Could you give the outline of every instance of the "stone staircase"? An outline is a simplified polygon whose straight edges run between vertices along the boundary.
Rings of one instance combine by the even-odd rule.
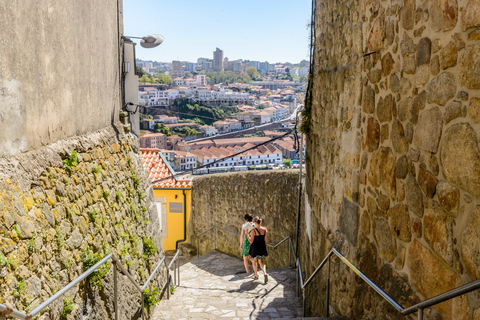
[[[295,270],[289,267],[267,270],[269,279],[267,284],[263,284],[263,274],[259,271],[259,280],[255,280],[245,273],[241,273],[244,269],[242,260],[216,251],[212,251],[202,256],[182,263],[180,284],[168,301],[164,299],[156,306],[152,316],[151,320],[170,319],[256,319],[324,319],[322,318],[302,318],[302,306],[300,300],[295,295]],[[330,318],[329,319],[345,319],[345,318]]]

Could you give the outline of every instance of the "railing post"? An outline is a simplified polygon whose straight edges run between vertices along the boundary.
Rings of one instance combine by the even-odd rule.
[[[170,298],[170,276],[168,268],[167,269],[167,300],[171,299]]]
[[[141,295],[142,309],[142,320],[145,320],[144,311],[144,293],[143,291]]]
[[[291,248],[289,242],[288,244],[288,250],[289,248],[288,252],[289,250],[288,261],[288,265],[291,266]]]
[[[299,271],[297,262],[295,263],[296,265],[296,297],[298,298],[300,296],[299,293]]]
[[[216,244],[216,228],[214,228],[214,250],[216,250],[217,249]]]
[[[306,317],[306,304],[305,293],[305,289],[302,289],[302,297],[303,303],[302,301],[303,309],[303,317]]]
[[[114,282],[114,298],[115,316],[115,320],[118,320],[118,292],[117,275],[117,271],[116,260],[113,260],[113,264]]]
[[[180,270],[179,261],[177,261],[178,265],[177,264],[178,272],[178,282],[177,286],[180,286]]]
[[[176,285],[177,283],[177,275],[176,262],[177,264],[176,259],[173,266],[174,268],[174,281],[173,285]]]
[[[197,236],[197,257],[199,257],[199,240]]]
[[[418,309],[418,320],[423,320],[423,309]]]
[[[329,315],[329,302],[330,284],[330,256],[328,259],[327,280],[327,284],[326,295],[326,316],[328,319]]]

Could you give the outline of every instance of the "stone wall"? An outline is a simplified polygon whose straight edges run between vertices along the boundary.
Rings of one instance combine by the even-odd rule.
[[[118,113],[122,109],[120,84],[121,76],[121,51],[120,36],[123,32],[122,1],[118,0],[64,2],[45,0],[32,1],[26,0],[2,1],[0,5],[0,57],[0,120],[0,156],[7,156],[34,149],[67,138],[100,130],[118,120]]]
[[[374,1],[355,1],[316,0],[315,51],[313,79],[312,104],[307,106],[306,115],[311,124],[307,144],[307,204],[302,224],[302,246],[308,249],[300,253],[308,276],[333,246],[342,252],[368,276],[404,307],[479,278],[480,218],[480,152],[478,146],[478,133],[480,129],[480,5],[478,1],[460,0],[419,1],[413,0]],[[355,319],[404,318],[335,259],[331,304],[335,312]],[[426,310],[426,319],[477,319],[480,315],[479,293],[471,293]],[[324,282],[320,277],[311,288],[309,307],[313,314],[322,314],[324,310]]]
[[[9,304],[21,311],[31,310],[81,274],[96,260],[111,252],[118,258],[140,284],[144,283],[163,253],[158,217],[148,176],[142,165],[138,152],[138,139],[132,135],[118,135],[113,128],[109,128],[68,140],[63,140],[40,149],[0,160],[0,293],[0,303]],[[49,307],[41,319],[59,319],[68,304],[74,307],[67,319],[113,319],[113,270],[111,262],[101,275],[82,282]],[[119,272],[119,299],[121,319],[137,319],[140,313],[140,295],[126,277]],[[153,284],[155,288],[165,284],[165,273],[162,267]],[[75,150],[78,164],[65,162]],[[152,252],[152,240],[157,250]]]
[[[197,235],[214,225],[221,228],[240,234],[241,226],[244,222],[243,216],[247,213],[260,216],[263,220],[262,225],[268,229],[269,235],[269,243],[274,245],[286,237],[294,238],[295,234],[298,192],[297,185],[299,172],[294,170],[284,171],[273,170],[275,171],[257,172],[249,171],[245,172],[218,174],[194,177],[192,193],[192,209],[187,232],[190,245],[196,246]],[[218,250],[236,256],[240,257],[239,237],[222,231],[217,230],[216,241]],[[288,265],[289,244],[286,242],[274,249],[269,248],[269,257],[266,265],[270,268]],[[211,231],[199,237],[199,252],[203,254],[214,248],[214,235]]]

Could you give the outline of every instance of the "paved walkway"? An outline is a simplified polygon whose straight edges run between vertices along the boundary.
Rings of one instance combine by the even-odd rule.
[[[301,304],[295,296],[295,270],[288,267],[266,270],[269,278],[267,284],[263,284],[263,273],[259,271],[259,280],[255,280],[245,273],[238,273],[244,270],[243,261],[216,251],[212,251],[181,266],[181,277],[180,286],[176,288],[174,295],[168,300],[164,300],[155,308],[152,318],[153,320],[166,319],[258,319],[293,319],[302,315]]]

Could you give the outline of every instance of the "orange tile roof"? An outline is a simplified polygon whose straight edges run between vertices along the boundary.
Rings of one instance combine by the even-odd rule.
[[[151,182],[169,177],[171,177],[153,184],[154,187],[159,188],[191,188],[192,184],[191,180],[177,180],[173,175],[172,171],[159,154],[159,149],[147,148],[140,148],[140,156],[141,156],[144,168],[148,170]]]

